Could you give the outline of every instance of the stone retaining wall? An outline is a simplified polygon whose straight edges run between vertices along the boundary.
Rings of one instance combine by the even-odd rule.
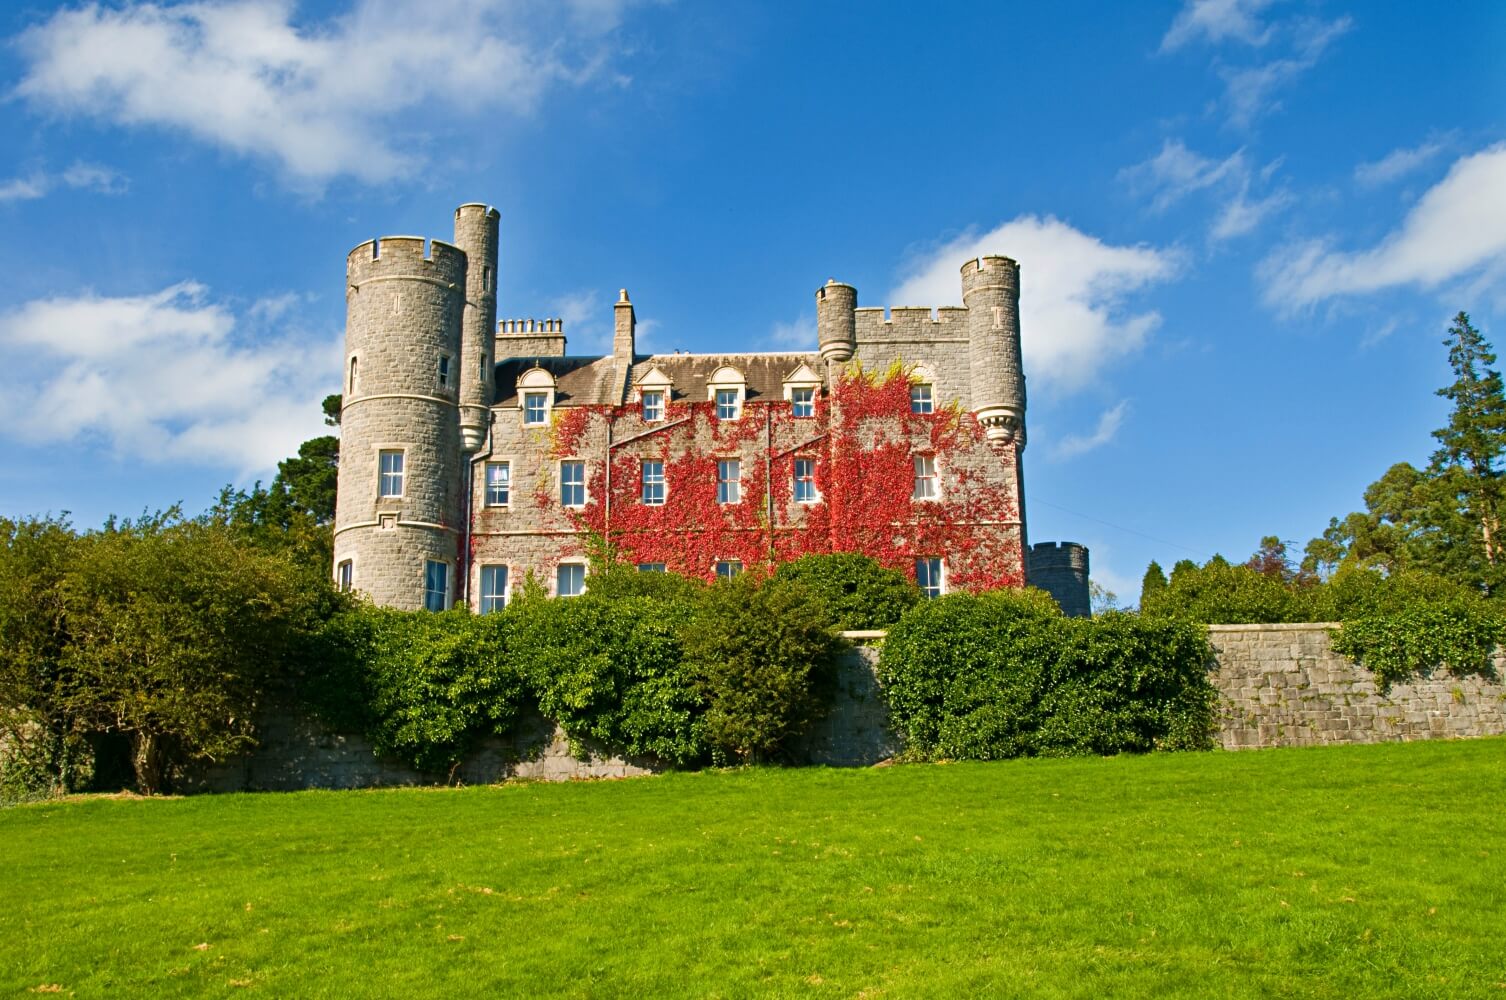
[[[1441,671],[1431,678],[1394,686],[1385,694],[1378,692],[1372,673],[1331,650],[1330,631],[1334,624],[1210,625],[1210,638],[1219,667],[1213,678],[1220,694],[1220,743],[1227,749],[1381,742],[1506,734],[1506,686],[1475,677],[1455,678]]]

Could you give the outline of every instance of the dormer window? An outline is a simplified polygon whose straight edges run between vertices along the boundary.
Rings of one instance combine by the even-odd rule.
[[[822,377],[804,363],[784,378],[784,398],[789,401],[791,416],[798,418],[811,418],[815,416],[815,402]]]
[[[740,418],[743,405],[746,400],[746,380],[742,373],[733,367],[723,365],[715,371],[708,382],[708,397],[715,405],[715,412],[718,420],[736,420]]]
[[[554,376],[544,368],[534,367],[523,373],[518,379],[518,401],[525,426],[543,426],[548,424],[556,397]]]
[[[666,419],[666,403],[672,398],[672,381],[657,365],[653,365],[635,384],[638,391],[641,419],[646,422],[656,422]]]

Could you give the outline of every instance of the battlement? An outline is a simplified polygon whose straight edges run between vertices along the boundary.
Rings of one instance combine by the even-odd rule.
[[[985,255],[965,262],[961,268],[961,275],[964,299],[972,292],[981,288],[996,287],[1004,287],[1017,295],[1019,287],[1019,263],[1013,259],[1002,255]]]
[[[455,215],[458,220],[463,215],[474,214],[478,212],[487,220],[500,219],[500,214],[497,209],[486,204],[473,202],[460,205],[455,211]]]
[[[856,339],[860,341],[883,340],[908,340],[915,341],[965,339],[968,335],[967,322],[967,309],[959,307],[943,307],[936,309],[929,307],[895,306],[888,309],[881,307],[861,307],[854,310]]]
[[[1073,542],[1040,542],[1030,546],[1027,555],[1027,581],[1030,585],[1048,591],[1066,615],[1074,617],[1090,617],[1092,612],[1089,578],[1089,551],[1085,545]]]
[[[1033,565],[1038,561],[1041,566],[1054,565],[1086,568],[1088,562],[1088,550],[1086,546],[1073,542],[1039,542],[1030,546],[1030,557]]]
[[[393,276],[428,277],[450,284],[463,285],[468,260],[464,251],[449,243],[417,236],[388,236],[363,242],[351,250],[347,257],[347,276],[349,284],[356,285],[376,277]]]
[[[497,360],[512,357],[562,357],[566,351],[566,340],[562,318],[515,318],[499,320],[497,326],[495,353]]]

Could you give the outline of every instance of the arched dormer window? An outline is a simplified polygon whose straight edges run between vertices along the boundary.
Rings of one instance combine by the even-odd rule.
[[[556,384],[554,376],[546,370],[536,366],[523,373],[517,384],[518,404],[522,414],[522,421],[525,426],[546,426],[549,422],[551,413],[555,404]]]
[[[708,399],[715,404],[715,412],[718,419],[727,420],[735,420],[740,418],[746,399],[747,384],[745,376],[737,369],[729,365],[723,365],[715,370],[708,382]]]

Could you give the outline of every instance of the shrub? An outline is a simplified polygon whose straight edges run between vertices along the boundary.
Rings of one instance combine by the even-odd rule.
[[[571,599],[528,598],[515,601],[506,614],[515,619],[520,662],[536,693],[542,714],[559,722],[579,753],[581,739],[591,738],[613,751],[632,756],[647,755],[678,766],[694,762],[705,755],[700,700],[684,659],[680,633],[690,618],[692,604],[683,597],[613,596],[617,588],[601,586],[595,578],[585,596]],[[648,585],[674,592],[679,585],[654,581]]]
[[[1206,672],[1211,656],[1204,629],[1194,624],[1114,612],[1092,620],[1068,619],[1039,591],[951,595],[915,606],[890,632],[881,653],[879,673],[892,721],[904,738],[908,752],[922,758],[996,759],[1015,756],[1106,754],[1163,749],[1203,749],[1211,746],[1214,694]]]
[[[323,685],[311,691],[328,721],[362,731],[381,754],[393,757],[428,773],[443,773],[453,768],[484,735],[510,733],[527,701],[527,687],[512,658],[514,623],[504,614],[473,616],[461,609],[440,614],[362,607],[332,619],[325,638],[331,668]]]
[[[802,584],[808,593],[824,604],[833,626],[841,630],[884,629],[896,622],[907,610],[921,599],[919,588],[900,571],[885,568],[872,558],[854,553],[813,554],[779,565],[774,574],[775,581]]]
[[[1176,618],[1208,624],[1276,623],[1312,620],[1312,588],[1287,582],[1277,576],[1263,574],[1247,565],[1233,565],[1216,555],[1200,568],[1187,559],[1177,563],[1166,586],[1153,586],[1142,592],[1141,611],[1145,615]]]
[[[1333,648],[1374,672],[1381,690],[1414,677],[1429,676],[1439,666],[1455,677],[1474,674],[1494,679],[1493,653],[1506,637],[1506,623],[1497,605],[1455,583],[1425,574],[1401,574],[1387,578],[1367,570],[1338,576],[1330,586],[1336,618],[1342,617],[1342,625],[1334,633]]]
[[[710,587],[685,631],[685,654],[706,705],[706,739],[717,759],[753,762],[768,760],[786,751],[810,723],[826,715],[835,687],[835,657],[844,645],[829,628],[826,608],[799,583],[770,581],[762,584],[749,577],[739,577]]]

